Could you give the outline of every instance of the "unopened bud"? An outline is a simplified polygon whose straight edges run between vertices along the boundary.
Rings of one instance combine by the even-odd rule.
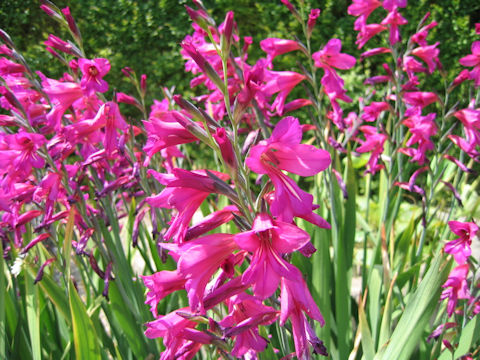
[[[144,98],[147,90],[147,75],[142,73],[140,81],[140,85],[141,93]]]
[[[195,10],[186,5],[185,6],[186,10],[191,19],[204,30],[207,30],[209,26],[215,26],[215,22],[213,20],[204,9],[200,8],[197,10]]]
[[[234,23],[234,15],[233,11],[229,11],[227,14],[221,30],[221,43],[222,55],[224,58],[228,58],[230,52],[230,48],[232,43],[232,39]]]
[[[134,70],[129,67],[123,67],[125,68],[121,69],[122,73],[128,78],[131,78],[134,74]]]
[[[297,9],[291,4],[289,0],[281,0],[281,1],[295,17],[301,24],[302,22],[302,18]]]
[[[307,37],[310,38],[314,28],[316,21],[320,14],[320,9],[312,9],[309,15],[308,21],[307,24]]]
[[[224,128],[218,128],[214,134],[212,134],[220,149],[222,157],[226,164],[231,170],[235,171],[237,168],[237,163],[235,153],[231,142]]]
[[[81,39],[81,35],[76,23],[71,14],[69,7],[67,7],[61,10],[67,21],[68,26],[70,30],[76,39],[76,40],[80,40]]]
[[[41,265],[39,270],[35,278],[34,283],[35,284],[42,280],[44,274],[44,270],[46,266],[47,266],[56,260],[56,258],[51,258],[47,260]]]
[[[181,44],[182,47],[198,66],[209,78],[224,94],[226,90],[224,84],[222,80],[218,74],[204,57],[200,54],[192,43],[183,41]]]
[[[181,125],[188,131],[193,135],[203,142],[211,146],[211,143],[209,138],[207,134],[203,128],[202,128],[197,124],[180,113],[175,111],[173,115],[176,121]]]

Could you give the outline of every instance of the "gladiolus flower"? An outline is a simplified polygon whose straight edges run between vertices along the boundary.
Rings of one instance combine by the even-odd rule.
[[[240,248],[253,253],[252,261],[249,267],[242,276],[242,281],[247,284],[253,284],[253,290],[254,294],[262,299],[264,299],[272,295],[277,288],[281,277],[294,278],[296,268],[282,259],[282,254],[287,254],[300,249],[309,242],[309,234],[292,224],[272,220],[267,214],[261,213],[255,219],[251,231],[241,233],[234,236],[234,239]]]
[[[371,156],[368,162],[368,167],[367,172],[374,174],[385,166],[378,164],[378,160],[384,149],[383,147],[384,143],[387,139],[387,135],[377,132],[377,128],[370,126],[361,126],[360,129],[365,135],[366,139],[360,147],[358,147],[356,151],[360,153],[368,152],[372,152]]]
[[[183,289],[186,281],[186,279],[178,273],[178,270],[172,271],[168,271],[161,271],[149,276],[141,276],[145,285],[149,290],[147,293],[145,304],[150,305],[150,310],[155,317],[158,317],[157,307],[160,301],[169,294],[175,291]]]
[[[300,49],[300,45],[296,41],[292,40],[273,38],[268,38],[260,41],[260,46],[263,51],[267,53],[267,67],[271,69],[273,66],[272,62],[275,57],[286,53]]]
[[[318,149],[311,145],[300,144],[302,132],[298,119],[291,117],[286,117],[277,124],[270,138],[262,141],[250,150],[250,155],[246,160],[247,166],[253,171],[259,174],[267,174],[275,186],[275,199],[272,203],[270,210],[274,216],[280,216],[283,221],[291,222],[294,216],[309,215],[312,211],[313,196],[301,190],[295,182],[280,170],[285,170],[303,176],[312,176],[325,169],[329,166],[331,161],[329,153],[324,150]]]
[[[366,25],[366,22],[370,14],[377,8],[382,4],[377,0],[353,0],[352,4],[348,8],[348,14],[358,17],[355,23],[354,29],[359,31],[362,26]]]
[[[309,343],[313,348],[315,353],[326,356],[328,355],[323,344],[316,336],[313,330],[305,317],[304,313],[308,314],[311,318],[318,321],[322,327],[325,322],[317,306],[310,293],[306,284],[297,268],[295,268],[295,275],[293,279],[283,277],[281,285],[281,304],[280,325],[284,325],[288,318],[291,322],[296,352],[298,359],[309,359]]]
[[[475,237],[479,230],[479,228],[476,224],[472,222],[468,222],[450,221],[448,224],[452,232],[453,232],[460,237],[449,242],[445,246],[445,252],[453,255],[456,262],[460,265],[464,264],[472,252],[471,247],[472,241]]]
[[[389,41],[392,46],[399,42],[401,39],[398,27],[400,25],[404,25],[409,22],[404,18],[402,16],[398,11],[395,5],[392,10],[391,9],[386,18],[382,20],[381,25],[390,25],[390,32]],[[385,8],[385,0],[383,4]]]
[[[220,325],[228,328],[225,335],[228,337],[236,337],[235,344],[231,354],[236,357],[240,357],[245,354],[250,350],[257,352],[262,352],[268,344],[266,340],[258,334],[258,325],[268,325],[275,321],[278,316],[278,311],[269,306],[265,306],[257,299],[251,295],[241,294],[231,298],[229,302],[229,313],[224,319],[219,322]]]
[[[238,247],[234,239],[234,235],[217,233],[186,242],[180,245],[164,243],[161,246],[174,252],[174,256],[179,256],[178,261],[178,274],[186,279],[185,285],[188,295],[189,303],[192,310],[202,313],[205,311],[203,301],[205,294],[205,289],[212,276]]]
[[[307,23],[307,36],[310,37],[312,33],[316,23],[317,19],[320,15],[321,12],[320,9],[311,9]]]
[[[452,316],[458,301],[458,299],[470,299],[470,293],[466,279],[469,269],[468,264],[463,264],[458,266],[451,271],[447,280],[443,286],[441,287],[445,288],[440,297],[440,300],[448,299],[447,310],[448,316]]]
[[[475,87],[480,86],[480,41],[474,41],[471,46],[471,50],[472,54],[466,56],[460,59],[459,61],[461,65],[474,68],[470,72],[470,76],[475,82]]]
[[[89,96],[94,95],[95,92],[99,92],[103,93],[108,90],[108,84],[103,78],[110,70],[110,64],[108,60],[104,58],[99,58],[91,60],[80,58],[78,61],[79,66],[83,74],[81,81],[81,87]]]

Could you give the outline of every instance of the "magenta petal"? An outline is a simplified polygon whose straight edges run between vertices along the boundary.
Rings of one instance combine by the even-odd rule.
[[[262,213],[255,217],[253,224],[252,229],[255,232],[260,232],[269,230],[275,227],[269,215],[265,213]]]
[[[272,144],[272,148],[275,148],[274,156],[279,161],[278,168],[303,176],[312,176],[325,169],[330,165],[331,161],[330,154],[326,151],[315,147],[311,145],[302,144],[286,147],[288,146],[274,146],[278,144]]]
[[[106,81],[102,79],[103,80],[98,81],[98,83],[96,87],[95,88],[97,91],[103,93],[107,91],[109,87],[107,82]]]
[[[268,141],[270,143],[280,142],[287,145],[295,145],[299,144],[302,138],[302,132],[301,127],[297,118],[289,116],[281,120],[275,127],[273,131],[271,136]]]
[[[459,63],[464,66],[473,66],[477,65],[480,61],[479,56],[473,55],[472,54],[461,58],[460,60],[459,58]]]
[[[238,246],[242,249],[254,253],[260,245],[260,240],[256,234],[255,231],[248,231],[246,232],[241,233],[234,235],[234,239]]]
[[[250,150],[249,156],[246,160],[246,165],[254,172],[258,174],[263,174],[267,173],[267,171],[261,159],[261,155],[267,150],[267,145],[261,143],[260,144],[253,146]]]
[[[270,175],[275,187],[275,196],[270,209],[273,216],[282,216],[282,220],[286,222],[291,222],[294,216],[300,216],[307,215],[312,212],[313,196],[300,189],[296,183],[289,177],[278,171],[270,174]]]
[[[338,54],[337,56],[333,58],[333,61],[331,61],[331,65],[336,68],[345,70],[348,69],[352,68],[356,63],[356,58],[350,55],[346,54]]]
[[[254,257],[249,267],[242,276],[242,282],[245,284],[253,284],[252,288],[255,295],[262,299],[264,299],[272,295],[278,287],[281,275],[274,270],[267,254],[268,251],[262,251],[260,255]]]
[[[299,249],[309,242],[310,237],[308,233],[294,225],[276,220],[275,224],[278,228],[278,236],[273,237],[272,242],[272,247],[278,252],[282,254],[290,253]]]

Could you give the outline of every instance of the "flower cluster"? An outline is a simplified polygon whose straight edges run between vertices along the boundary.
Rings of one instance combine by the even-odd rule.
[[[70,252],[69,242],[58,242],[58,233],[70,238],[73,251],[101,278],[102,294],[108,301],[110,284],[123,272],[117,255],[124,249],[120,233],[124,227],[133,248],[146,238],[154,243],[147,247],[159,268],[149,265],[150,275],[140,275],[147,290],[146,302],[154,319],[146,324],[146,338],[163,338],[162,360],[189,359],[208,348],[217,356],[254,359],[269,347],[286,358],[311,359],[313,354],[328,356],[327,349],[315,331],[327,322],[312,295],[301,263],[317,251],[306,229],[321,228],[331,241],[323,247],[326,267],[334,266],[331,257],[350,264],[342,279],[350,282],[356,230],[348,228],[355,206],[355,171],[364,163],[367,176],[364,196],[368,207],[373,176],[381,171],[380,189],[388,188],[381,201],[379,229],[372,228],[368,214],[363,220],[365,240],[363,270],[382,268],[385,284],[392,278],[391,291],[396,283],[391,271],[415,272],[419,279],[424,245],[441,253],[439,241],[430,241],[428,228],[445,199],[438,199],[438,190],[448,190],[452,200],[441,220],[458,238],[445,244],[444,253],[451,254],[457,264],[442,287],[441,300],[447,300],[445,321],[430,337],[459,325],[450,319],[461,313],[466,316],[479,314],[480,305],[473,281],[468,276],[473,268],[471,245],[480,233],[476,222],[449,221],[456,203],[463,207],[460,182],[480,159],[480,110],[477,97],[469,100],[467,108],[448,104],[449,95],[464,81],[477,90],[480,84],[480,41],[473,42],[470,54],[458,60],[465,68],[445,89],[445,98],[422,86],[427,76],[444,76],[437,42],[426,41],[436,22],[427,23],[429,13],[421,20],[415,33],[402,42],[401,27],[408,23],[401,13],[407,0],[353,0],[347,12],[355,17],[356,43],[361,50],[374,37],[382,33],[389,39],[386,46],[364,51],[359,58],[368,67],[372,56],[383,59],[380,73],[366,79],[367,94],[362,99],[347,93],[349,79],[340,74],[356,66],[357,58],[343,52],[341,39],[331,39],[314,52],[310,41],[321,10],[298,11],[288,0],[281,0],[303,28],[306,44],[297,39],[267,38],[258,43],[266,56],[251,62],[248,49],[254,45],[251,37],[240,38],[233,11],[218,26],[200,1],[194,0],[195,9],[185,6],[193,22],[193,32],[180,43],[186,71],[194,75],[189,85],[202,94],[188,100],[163,88],[165,97],[146,107],[147,78],[126,67],[121,71],[137,90],[138,96],[113,91],[107,80],[112,67],[106,58],[88,58],[82,47],[81,34],[68,8],[59,10],[47,1],[41,9],[68,28],[74,43],[50,34],[44,44],[49,53],[69,68],[59,80],[47,77],[42,71],[33,72],[6,33],[0,30],[0,108],[0,237],[6,258],[30,261],[38,272],[35,282],[41,281],[45,269],[57,260],[44,254]],[[396,242],[392,214],[398,214],[404,191],[421,212]],[[310,68],[300,65],[296,71],[275,68],[277,57],[294,51],[305,58]],[[340,319],[341,304],[350,307],[349,284],[334,294],[335,310],[327,314],[349,323],[353,312]],[[272,348],[268,334],[274,323],[280,338],[290,335],[296,351]],[[348,334],[327,339],[344,356]],[[123,107],[139,113],[142,120],[124,120]],[[378,229],[374,252],[367,251],[367,239]],[[384,12],[380,23],[367,23],[371,14]],[[346,107],[358,98],[359,110],[345,114]],[[397,247],[412,263],[405,264],[396,257]],[[417,230],[408,252],[401,248]],[[391,320],[391,307],[385,306],[382,315]],[[331,205],[325,212],[317,213],[323,204]],[[310,194],[312,178],[318,191]],[[305,88],[305,98],[298,94],[301,86]],[[43,256],[31,256],[39,247]],[[362,158],[354,166],[351,157]],[[382,267],[376,257],[382,252]],[[362,329],[368,333],[368,320]],[[311,121],[303,123],[307,113]]]

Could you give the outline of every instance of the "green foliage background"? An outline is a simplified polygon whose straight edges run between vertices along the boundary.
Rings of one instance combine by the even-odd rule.
[[[69,5],[83,35],[85,50],[89,57],[107,57],[113,66],[107,79],[113,88],[126,92],[130,85],[123,78],[121,69],[128,65],[139,74],[144,73],[148,75],[150,91],[158,98],[161,86],[175,86],[179,93],[185,93],[189,88],[190,76],[185,76],[182,59],[179,53],[179,44],[186,34],[191,33],[190,20],[184,9],[185,4],[194,5],[188,0],[145,0],[141,1],[127,0],[80,0],[74,1],[56,0],[56,4],[61,8]],[[440,41],[441,56],[445,69],[453,76],[461,69],[456,59],[469,53],[471,41],[480,38],[474,34],[474,24],[480,21],[480,2],[475,0],[422,0],[409,2],[408,8],[401,11],[410,22],[402,31],[411,34],[419,21],[427,11],[431,11],[431,20],[439,21],[439,26],[430,33],[429,41]],[[68,39],[67,34],[60,32],[59,25],[39,9],[39,0],[5,0],[0,2],[0,27],[8,32],[33,68],[43,71],[48,77],[60,76],[64,69],[44,48],[43,41],[52,33]],[[280,1],[260,0],[205,0],[204,4],[211,12],[216,21],[220,23],[228,10],[234,10],[241,36],[252,36],[254,41],[249,54],[252,62],[263,55],[258,45],[259,40],[268,37],[283,37],[287,34],[300,34],[301,30],[293,17]],[[361,52],[354,44],[356,35],[353,31],[354,17],[347,15],[347,9],[351,0],[333,0],[313,1],[305,1],[306,8],[318,8],[322,10],[313,39],[314,48],[318,48],[332,37],[341,38],[345,52],[358,56]],[[294,66],[293,57],[285,56],[278,60],[282,66]],[[380,63],[365,62],[360,69],[376,71]],[[381,21],[382,12],[378,12],[378,17],[368,21]],[[366,46],[374,47],[375,39]],[[299,1],[292,1],[296,6],[300,7]]]

